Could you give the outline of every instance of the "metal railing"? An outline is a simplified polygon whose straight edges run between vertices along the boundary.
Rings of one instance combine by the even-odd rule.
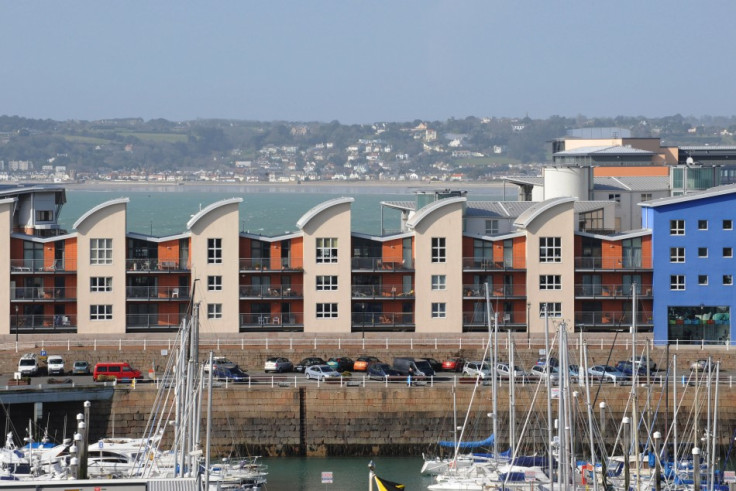
[[[414,316],[413,312],[401,313],[384,312],[386,313],[371,312],[357,313],[353,312],[351,317],[353,329],[364,327],[373,328],[389,329],[414,326]]]
[[[625,326],[631,325],[632,319],[632,313],[621,311],[599,311],[595,312],[575,312],[575,325],[600,325],[614,327],[618,325]],[[652,313],[640,312],[636,314],[636,320],[638,325],[653,325]]]
[[[11,259],[11,273],[46,272],[50,273],[55,272],[76,271],[77,267],[77,263],[76,259],[54,259],[50,260],[42,259]]]
[[[631,285],[615,284],[592,285],[588,284],[577,284],[575,287],[575,295],[581,297],[586,296],[599,297],[597,296],[608,297],[615,297],[619,296],[632,297],[632,290]],[[652,296],[652,284],[637,285],[636,294],[640,297],[648,297]]]
[[[126,289],[126,293],[127,299],[140,300],[138,299],[157,300],[164,300],[189,299],[189,287],[149,286],[128,286]]]
[[[17,332],[22,333],[27,332],[58,329],[63,330],[68,330],[77,326],[77,315],[35,315],[19,313],[20,314],[11,314],[10,319],[10,332],[13,333]]]
[[[512,285],[489,285],[489,296],[493,297],[496,296],[508,297],[515,296],[526,296],[526,284],[514,284]],[[463,296],[467,298],[485,298],[485,294],[484,285],[469,284],[467,285],[463,285]]]
[[[512,324],[515,325],[526,325],[526,311],[518,310],[519,311],[500,312],[498,315],[498,322],[499,326]],[[466,326],[488,326],[488,319],[484,305],[482,310],[467,312],[463,312],[463,324]],[[493,314],[491,314],[491,318],[493,321]]]
[[[512,269],[526,269],[526,260],[525,256],[512,256],[514,257],[499,260],[495,260],[491,258],[479,257],[466,257],[462,259],[462,266],[464,270],[473,270],[492,271],[496,270],[500,271]]]
[[[414,290],[412,289],[405,290],[401,285],[386,285],[382,286],[368,285],[353,285],[351,288],[351,294],[354,299],[370,298],[383,299],[405,299],[414,297]]]
[[[414,269],[414,265],[413,260],[406,260],[399,257],[394,258],[372,257],[353,257],[351,260],[351,267],[353,271],[384,271],[388,272],[395,271],[405,271]]]
[[[304,314],[300,312],[292,312],[288,313],[252,313],[240,314],[240,327],[280,328],[281,327],[298,327],[303,325]]]
[[[160,313],[158,314],[130,314],[126,315],[126,324],[129,329],[137,330],[142,329],[177,329],[185,315],[177,313],[171,314]]]
[[[144,259],[126,259],[126,270],[129,271],[154,272],[170,272],[189,271],[189,265],[180,263],[178,260],[161,260],[154,258],[148,258]]]
[[[638,269],[651,270],[652,261],[651,257],[632,258],[622,257],[575,257],[575,268],[580,269],[608,269],[612,270],[621,269]],[[641,266],[647,264],[651,266]]]
[[[270,299],[277,298],[285,299],[302,297],[303,295],[301,288],[292,286],[288,287],[269,285],[271,286],[257,285],[254,286],[244,285],[239,286],[239,294],[240,298],[266,298]]]
[[[77,289],[70,287],[51,288],[39,287],[17,287],[11,290],[11,300],[28,301],[72,301],[76,299]]]
[[[239,258],[239,269],[242,271],[299,271],[303,270],[303,262],[302,258],[268,258],[261,257],[257,258]]]

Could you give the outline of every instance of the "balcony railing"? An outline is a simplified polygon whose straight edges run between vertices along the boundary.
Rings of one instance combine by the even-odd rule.
[[[602,269],[606,270],[629,269],[653,269],[650,267],[642,267],[643,263],[651,264],[651,258],[644,257],[642,258],[634,258],[600,257],[575,257],[575,269]]]
[[[239,270],[244,271],[303,271],[303,260],[300,258],[239,258]]]
[[[150,259],[126,259],[126,270],[129,271],[152,272],[172,272],[189,271],[189,266],[185,263],[181,263],[177,260],[163,260],[148,258]]]
[[[128,286],[126,289],[126,293],[127,299],[139,300],[143,299],[148,300],[175,300],[179,299],[183,300],[189,298],[189,287],[168,287],[160,286],[156,287],[136,286]]]
[[[632,313],[621,311],[599,311],[597,312],[575,312],[575,324],[585,326],[607,326],[613,328],[620,326],[630,326],[632,321]],[[653,322],[651,313],[639,312],[636,317],[636,321],[638,325],[652,325]]]
[[[414,315],[412,312],[402,313],[360,313],[352,312],[352,323],[353,329],[362,327],[366,328],[387,329],[410,327],[414,327]]]
[[[499,271],[519,269],[525,269],[526,260],[524,256],[514,256],[503,260],[494,260],[490,258],[478,257],[473,257],[463,258],[463,270],[484,271]]]
[[[526,325],[526,311],[520,310],[518,311],[500,312],[498,315],[498,324],[500,329],[504,325]],[[469,312],[463,312],[463,325],[470,327],[488,327],[488,319],[485,309]],[[491,319],[493,320],[493,314],[491,314]]]
[[[299,327],[303,326],[304,316],[302,312],[292,312],[290,313],[266,313],[262,314],[254,313],[250,313],[240,314],[240,327],[272,328],[291,327]]]
[[[393,285],[385,286],[361,285],[354,285],[351,290],[353,299],[365,299],[369,298],[374,299],[382,299],[386,300],[399,299],[406,299],[414,297],[414,289],[404,289],[400,286]]]
[[[36,330],[51,330],[55,329],[64,330],[69,330],[74,328],[77,324],[77,315],[28,315],[20,313],[21,314],[11,314],[10,319],[10,333],[20,332],[21,333]]]
[[[261,285],[252,286],[246,285],[241,285],[239,288],[239,294],[240,298],[281,299],[291,299],[303,297],[303,293],[300,287],[267,286]]]
[[[127,328],[132,329],[175,329],[180,325],[182,320],[185,316],[185,314],[161,314],[129,314],[126,316]]]
[[[513,285],[489,285],[489,297],[503,297],[526,296],[526,284],[515,284]],[[463,285],[463,296],[466,298],[485,298],[485,289],[484,285],[469,284],[467,285]]]
[[[575,285],[575,297],[625,297],[629,298],[633,295],[631,285],[615,284],[595,285],[583,284]],[[638,297],[652,297],[652,285],[641,284],[643,285],[637,285],[636,292]]]
[[[11,291],[11,300],[32,301],[72,301],[76,299],[76,288],[69,287],[65,288],[25,287],[17,287]]]
[[[77,263],[76,259],[57,259],[53,260],[37,259],[11,259],[11,273],[45,272],[49,273],[71,271],[76,271],[77,267]]]
[[[351,267],[353,271],[371,271],[382,272],[402,271],[413,270],[414,268],[413,260],[407,260],[399,258],[358,257],[353,257],[351,260]]]

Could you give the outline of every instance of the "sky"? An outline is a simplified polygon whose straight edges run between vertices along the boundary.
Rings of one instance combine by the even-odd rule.
[[[288,0],[148,1],[8,0],[0,3],[0,115],[59,120],[136,117],[180,121],[207,118],[271,121],[338,121],[344,124],[459,119],[470,116],[547,118],[553,115],[575,117],[736,115],[735,1],[625,0],[613,1],[485,0]]]

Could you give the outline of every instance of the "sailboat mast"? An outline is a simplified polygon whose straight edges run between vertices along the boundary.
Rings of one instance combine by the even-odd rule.
[[[638,368],[635,364],[637,351],[636,341],[637,327],[636,321],[637,313],[636,297],[637,283],[633,282],[631,287],[632,289],[632,321],[631,325],[632,337],[632,358],[631,362],[632,374],[632,383],[631,387],[632,399],[632,409],[631,428],[633,432],[633,442],[635,459],[635,469],[636,473],[635,482],[635,489],[640,489],[640,476],[641,472],[640,467],[639,430],[639,423],[640,419],[638,415],[637,398]]]
[[[552,443],[553,439],[552,416],[552,409],[551,400],[552,396],[551,383],[552,370],[550,364],[549,322],[547,304],[546,302],[542,304],[544,310],[545,324],[545,367],[546,373],[547,401],[547,406],[548,438],[547,442],[548,448],[548,473],[550,478],[550,482],[554,484]]]
[[[508,336],[510,376],[509,377],[509,437],[510,447],[514,453],[516,447],[515,442],[515,370],[514,347],[510,328],[507,332]]]
[[[491,308],[489,288],[488,283],[485,283],[486,311],[489,324],[489,348],[492,344],[491,366],[490,369],[491,373],[492,387],[492,405],[493,433],[494,437],[493,446],[493,453],[494,459],[498,459],[498,432],[498,419],[497,380],[496,374],[497,352],[497,318],[495,312],[493,326],[491,326]],[[481,367],[485,361],[484,359],[481,363]]]

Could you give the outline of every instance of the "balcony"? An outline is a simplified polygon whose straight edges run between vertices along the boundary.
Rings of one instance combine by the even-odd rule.
[[[299,312],[292,312],[290,313],[261,313],[248,313],[240,314],[240,331],[261,330],[299,330],[303,329],[303,313]]]
[[[599,311],[597,312],[575,312],[575,325],[582,328],[597,327],[599,328],[604,327],[613,330],[630,326],[632,321],[632,316],[631,312],[619,311]],[[653,325],[653,321],[651,313],[641,312],[637,314],[636,321],[638,326],[651,328]]]
[[[254,286],[244,285],[239,286],[239,299],[256,299],[289,300],[294,300],[303,298],[303,293],[300,287],[291,287],[258,285]]]
[[[186,314],[178,314],[127,314],[126,319],[127,331],[153,331],[157,330],[166,331],[174,331],[178,329],[182,321],[186,316]]]
[[[651,264],[651,258],[627,258],[605,257],[575,257],[575,270],[588,270],[592,271],[599,270],[647,270],[651,271],[652,267],[642,267],[643,263]]]
[[[353,300],[365,300],[369,299],[378,300],[394,300],[398,299],[402,300],[414,298],[414,289],[405,290],[400,286],[393,285],[389,286],[357,285],[353,285],[351,289]]]
[[[34,287],[17,287],[11,290],[10,295],[11,300],[16,300],[20,302],[31,302],[29,303],[44,302],[76,301],[76,288],[56,288]]]
[[[412,260],[406,260],[398,258],[354,257],[351,260],[351,267],[354,272],[393,272],[400,271],[402,272],[413,271],[414,265]]]
[[[488,332],[488,320],[485,308],[485,305],[483,309],[470,312],[463,312],[463,330],[466,332],[474,331],[481,332]],[[526,311],[520,310],[519,311],[501,312],[498,316],[498,324],[499,330],[518,329],[522,327],[526,328]],[[490,318],[493,319],[493,313]]]
[[[413,312],[401,313],[392,313],[368,312],[360,313],[352,312],[352,332],[372,331],[409,330],[413,331],[415,326]]]
[[[153,272],[162,273],[171,273],[188,272],[189,268],[187,264],[174,260],[142,259],[128,259],[126,262],[126,271],[131,272],[149,273]]]
[[[514,285],[489,285],[489,297],[526,297],[526,284],[516,284]],[[469,284],[467,285],[463,285],[463,299],[485,299],[485,292],[484,285]]]
[[[28,315],[19,313],[17,314],[11,314],[10,321],[10,333],[15,334],[16,332],[20,334],[38,332],[72,332],[76,330],[77,320],[77,315]]]
[[[271,272],[275,271],[294,272],[303,272],[303,262],[301,258],[278,258],[274,259],[260,257],[262,258],[239,258],[239,268],[241,272]]]
[[[76,259],[58,259],[54,260],[34,259],[11,259],[11,274],[36,273],[51,273],[74,272],[77,268],[77,264]]]
[[[156,287],[134,286],[128,286],[126,289],[126,296],[128,300],[146,300],[150,301],[155,300],[189,300],[190,292],[188,287]]]
[[[575,298],[602,298],[607,299],[624,298],[628,299],[632,297],[632,289],[630,284],[625,285],[621,284],[611,284],[599,285],[579,284],[575,286]],[[646,285],[637,285],[636,293],[638,298],[652,298],[652,284]]]
[[[524,270],[526,269],[526,260],[524,256],[514,256],[511,258],[507,258],[503,260],[496,261],[490,258],[477,257],[463,258],[463,271],[470,272],[503,271]]]

